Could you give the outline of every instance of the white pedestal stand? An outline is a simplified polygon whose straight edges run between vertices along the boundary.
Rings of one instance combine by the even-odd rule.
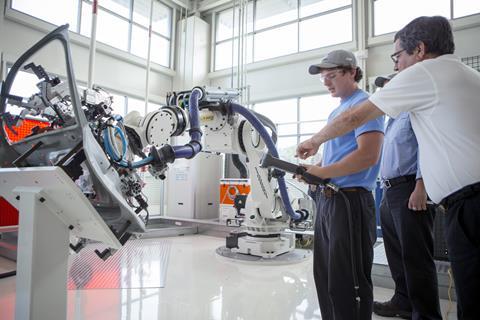
[[[0,194],[19,210],[19,227],[17,269],[15,318],[19,320],[32,319],[66,320],[67,312],[67,281],[70,232],[76,236],[103,242],[112,248],[121,248],[120,243],[88,200],[65,172],[59,167],[38,167],[36,168],[0,168]]]

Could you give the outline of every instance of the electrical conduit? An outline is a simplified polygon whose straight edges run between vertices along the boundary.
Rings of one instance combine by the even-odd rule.
[[[190,124],[189,134],[191,139],[190,142],[182,146],[173,146],[174,153],[175,155],[175,159],[182,158],[190,159],[200,152],[202,148],[201,142],[202,132],[199,125],[200,124],[198,103],[201,98],[203,94],[200,89],[194,88],[191,93],[189,99],[189,113],[188,111]]]

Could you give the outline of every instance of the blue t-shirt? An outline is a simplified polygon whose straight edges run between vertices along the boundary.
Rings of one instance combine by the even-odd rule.
[[[344,135],[328,141],[324,145],[324,149],[322,162],[322,166],[327,166],[339,161],[358,148],[356,138],[364,133],[375,131],[384,132],[384,117],[382,116],[370,121],[354,130]],[[380,165],[379,161],[375,165],[357,173],[346,176],[332,178],[331,182],[342,188],[347,187],[363,187],[371,191],[375,186],[376,180],[378,176]],[[368,98],[368,94],[362,90],[358,89],[349,97],[342,99],[340,105],[329,114],[328,124],[338,115]]]
[[[402,112],[395,118],[390,118],[386,124],[382,158],[380,174],[382,179],[390,179],[407,175],[416,175],[417,180],[422,177],[419,166],[417,165],[418,155],[418,145],[417,140],[411,125],[409,114],[408,112]]]

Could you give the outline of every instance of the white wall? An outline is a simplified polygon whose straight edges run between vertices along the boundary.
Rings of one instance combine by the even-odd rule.
[[[102,87],[129,95],[141,99],[145,94],[145,66],[146,62],[144,60],[124,52],[109,47],[110,51],[118,51],[118,56],[116,57],[101,51],[102,44],[97,44],[96,66],[94,83]],[[9,63],[13,63],[19,56],[44,36],[48,32],[21,23],[4,16],[3,11],[6,0],[0,0],[0,5],[2,12],[0,15],[0,51]],[[174,72],[165,68],[157,67],[156,70],[152,70],[150,76],[150,100],[158,103],[163,102],[163,98],[167,91],[171,91]],[[70,41],[74,66],[74,70],[77,81],[87,82],[88,73],[89,53],[88,48],[84,45]],[[63,56],[55,52],[49,59],[52,65],[57,61],[63,61]],[[56,27],[42,22],[39,25],[49,27],[51,31]],[[76,33],[73,37],[81,38]]]

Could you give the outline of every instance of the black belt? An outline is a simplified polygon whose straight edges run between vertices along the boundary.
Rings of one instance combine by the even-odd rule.
[[[338,190],[345,192],[357,192],[364,193],[371,192],[366,189],[362,187],[347,187],[345,188],[341,188]],[[333,189],[326,187],[322,189],[321,192],[326,198],[330,198],[334,196],[336,192]]]
[[[470,197],[479,193],[480,191],[480,182],[463,187],[462,189],[461,189],[444,198],[440,203],[446,210],[450,206],[456,202]]]
[[[397,185],[408,182],[416,180],[416,175],[404,175],[406,176],[402,176],[390,179],[386,179],[382,181],[383,186],[387,189],[388,189]]]

